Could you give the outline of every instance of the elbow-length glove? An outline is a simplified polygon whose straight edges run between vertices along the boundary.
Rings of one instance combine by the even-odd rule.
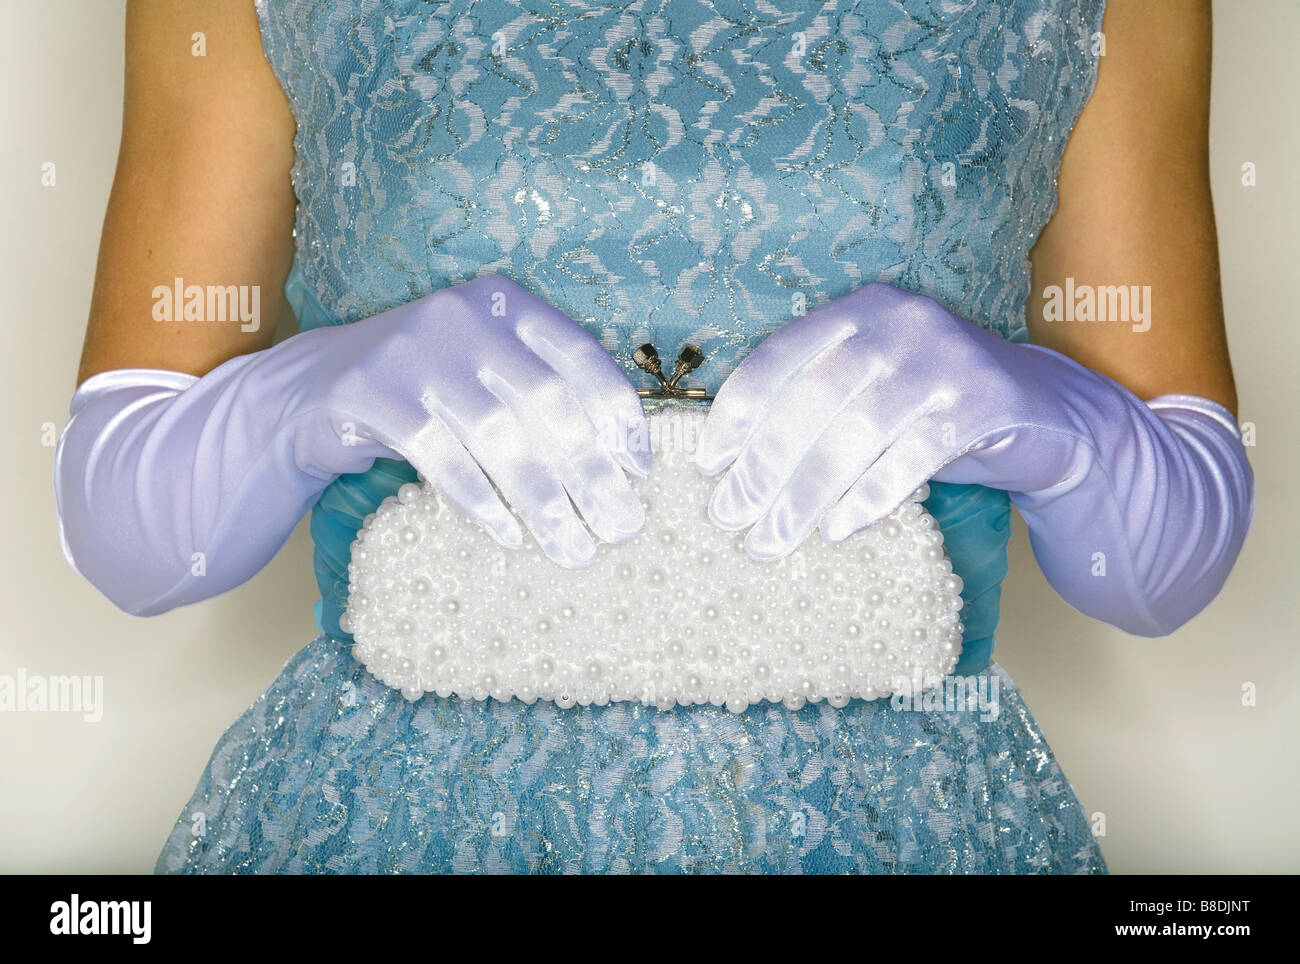
[[[511,505],[548,556],[565,567],[581,567],[595,560],[595,545],[586,528],[608,542],[631,538],[644,522],[644,509],[624,473],[646,474],[650,455],[627,444],[627,437],[644,437],[644,416],[635,390],[612,358],[581,325],[503,277],[490,274],[359,322],[300,333],[271,348],[233,358],[201,377],[161,370],[125,369],[96,374],[78,387],[56,452],[55,485],[62,548],[70,563],[124,612],[149,616],[222,593],[246,581],[270,561],[326,486],[341,474],[366,471],[377,457],[405,458],[459,510],[508,547],[519,547],[524,535]]]
[[[749,529],[745,549],[760,560],[785,556],[815,528],[832,544],[885,516],[928,479],[1007,489],[1027,524],[1036,558],[1052,587],[1078,611],[1140,636],[1169,634],[1205,607],[1221,588],[1244,541],[1254,510],[1254,480],[1233,415],[1214,401],[1190,395],[1165,395],[1145,403],[1114,381],[1046,348],[1008,342],[920,296],[877,282],[823,305],[771,334],[722,385],[701,434],[695,460],[706,476],[726,470],[709,503],[710,518],[723,529]]]

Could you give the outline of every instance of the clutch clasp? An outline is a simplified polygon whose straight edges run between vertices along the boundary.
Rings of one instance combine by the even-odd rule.
[[[671,376],[664,376],[661,359],[653,344],[645,343],[633,352],[633,361],[639,368],[655,377],[660,385],[655,389],[638,389],[638,395],[644,398],[664,399],[669,398],[693,398],[711,400],[713,396],[705,389],[683,387],[678,384],[684,376],[699,367],[705,359],[704,353],[697,345],[685,344],[680,351]]]

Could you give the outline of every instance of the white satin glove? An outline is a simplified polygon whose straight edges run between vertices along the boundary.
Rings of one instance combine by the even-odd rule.
[[[832,544],[884,517],[929,479],[1007,489],[1029,528],[1036,557],[1050,583],[1075,609],[1135,634],[1153,636],[1171,632],[1206,606],[1221,587],[1240,549],[1253,514],[1254,481],[1232,414],[1212,400],[1176,394],[1143,403],[1119,384],[1047,348],[1011,343],[944,309],[932,300],[877,282],[823,305],[772,333],[733,373],[717,394],[696,449],[697,466],[708,476],[727,470],[709,501],[709,517],[725,530],[751,527],[744,542],[756,559],[775,559],[790,552],[817,527]]]
[[[644,523],[644,509],[624,473],[647,474],[650,451],[626,444],[647,435],[638,395],[615,361],[581,325],[504,277],[490,274],[359,322],[300,333],[273,347],[231,359],[202,377],[151,369],[122,369],[94,375],[77,388],[56,454],[55,488],[63,550],[70,563],[123,611],[147,616],[217,595],[246,581],[270,561],[326,486],[341,474],[367,471],[376,457],[405,458],[459,510],[508,548],[522,545],[522,529],[505,504],[512,506],[549,557],[565,567],[583,567],[596,559],[592,534],[613,543],[632,537]]]

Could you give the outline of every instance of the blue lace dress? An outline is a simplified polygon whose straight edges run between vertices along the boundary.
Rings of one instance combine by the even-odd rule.
[[[670,355],[689,339],[708,354],[693,383],[714,389],[762,337],[801,310],[878,279],[926,294],[1009,339],[1024,340],[1030,247],[1055,208],[1055,177],[1065,140],[1094,85],[1103,0],[764,0],[643,0],[614,4],[573,0],[342,0],[258,0],[263,47],[296,115],[296,256],[287,291],[303,328],[349,323],[491,270],[507,275],[589,327],[639,383],[630,350],[648,340]],[[410,704],[355,663],[338,621],[346,599],[349,545],[366,515],[415,474],[405,462],[379,460],[370,472],[338,478],[311,513],[320,632],[223,736],[157,862],[158,872],[1104,872],[1105,865],[1080,804],[1011,680],[991,659],[1010,523],[1005,492],[935,483],[927,506],[940,522],[965,597],[963,656],[957,672],[998,683],[998,713],[894,708],[887,700],[791,710],[764,703],[736,716],[722,708],[580,707],[425,698]]]

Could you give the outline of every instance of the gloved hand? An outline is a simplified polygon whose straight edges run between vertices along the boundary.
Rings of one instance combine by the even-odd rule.
[[[73,566],[124,611],[149,616],[218,594],[245,582],[273,557],[326,486],[341,474],[367,471],[376,457],[405,458],[460,511],[509,548],[522,545],[522,529],[501,498],[513,506],[548,556],[565,567],[581,567],[595,560],[595,545],[582,520],[604,541],[630,539],[644,523],[644,509],[623,471],[646,475],[651,454],[626,442],[647,436],[638,394],[613,359],[582,326],[502,276],[490,274],[359,322],[300,333],[271,348],[233,358],[202,377],[151,369],[123,369],[96,374],[78,387],[56,452],[55,487],[63,552]]]
[[[1028,526],[1035,555],[1049,582],[1076,609],[1137,635],[1166,635],[1200,611],[1219,591],[1243,543],[1254,507],[1254,481],[1232,414],[1211,400],[1185,395],[1163,396],[1145,404],[1119,384],[1047,348],[1008,342],[923,297],[877,282],[828,303],[772,333],[733,373],[717,394],[697,445],[696,464],[708,476],[727,470],[709,501],[710,519],[727,530],[751,526],[745,548],[760,560],[785,556],[816,528],[832,544],[884,517],[927,480],[984,485],[1009,491]]]

